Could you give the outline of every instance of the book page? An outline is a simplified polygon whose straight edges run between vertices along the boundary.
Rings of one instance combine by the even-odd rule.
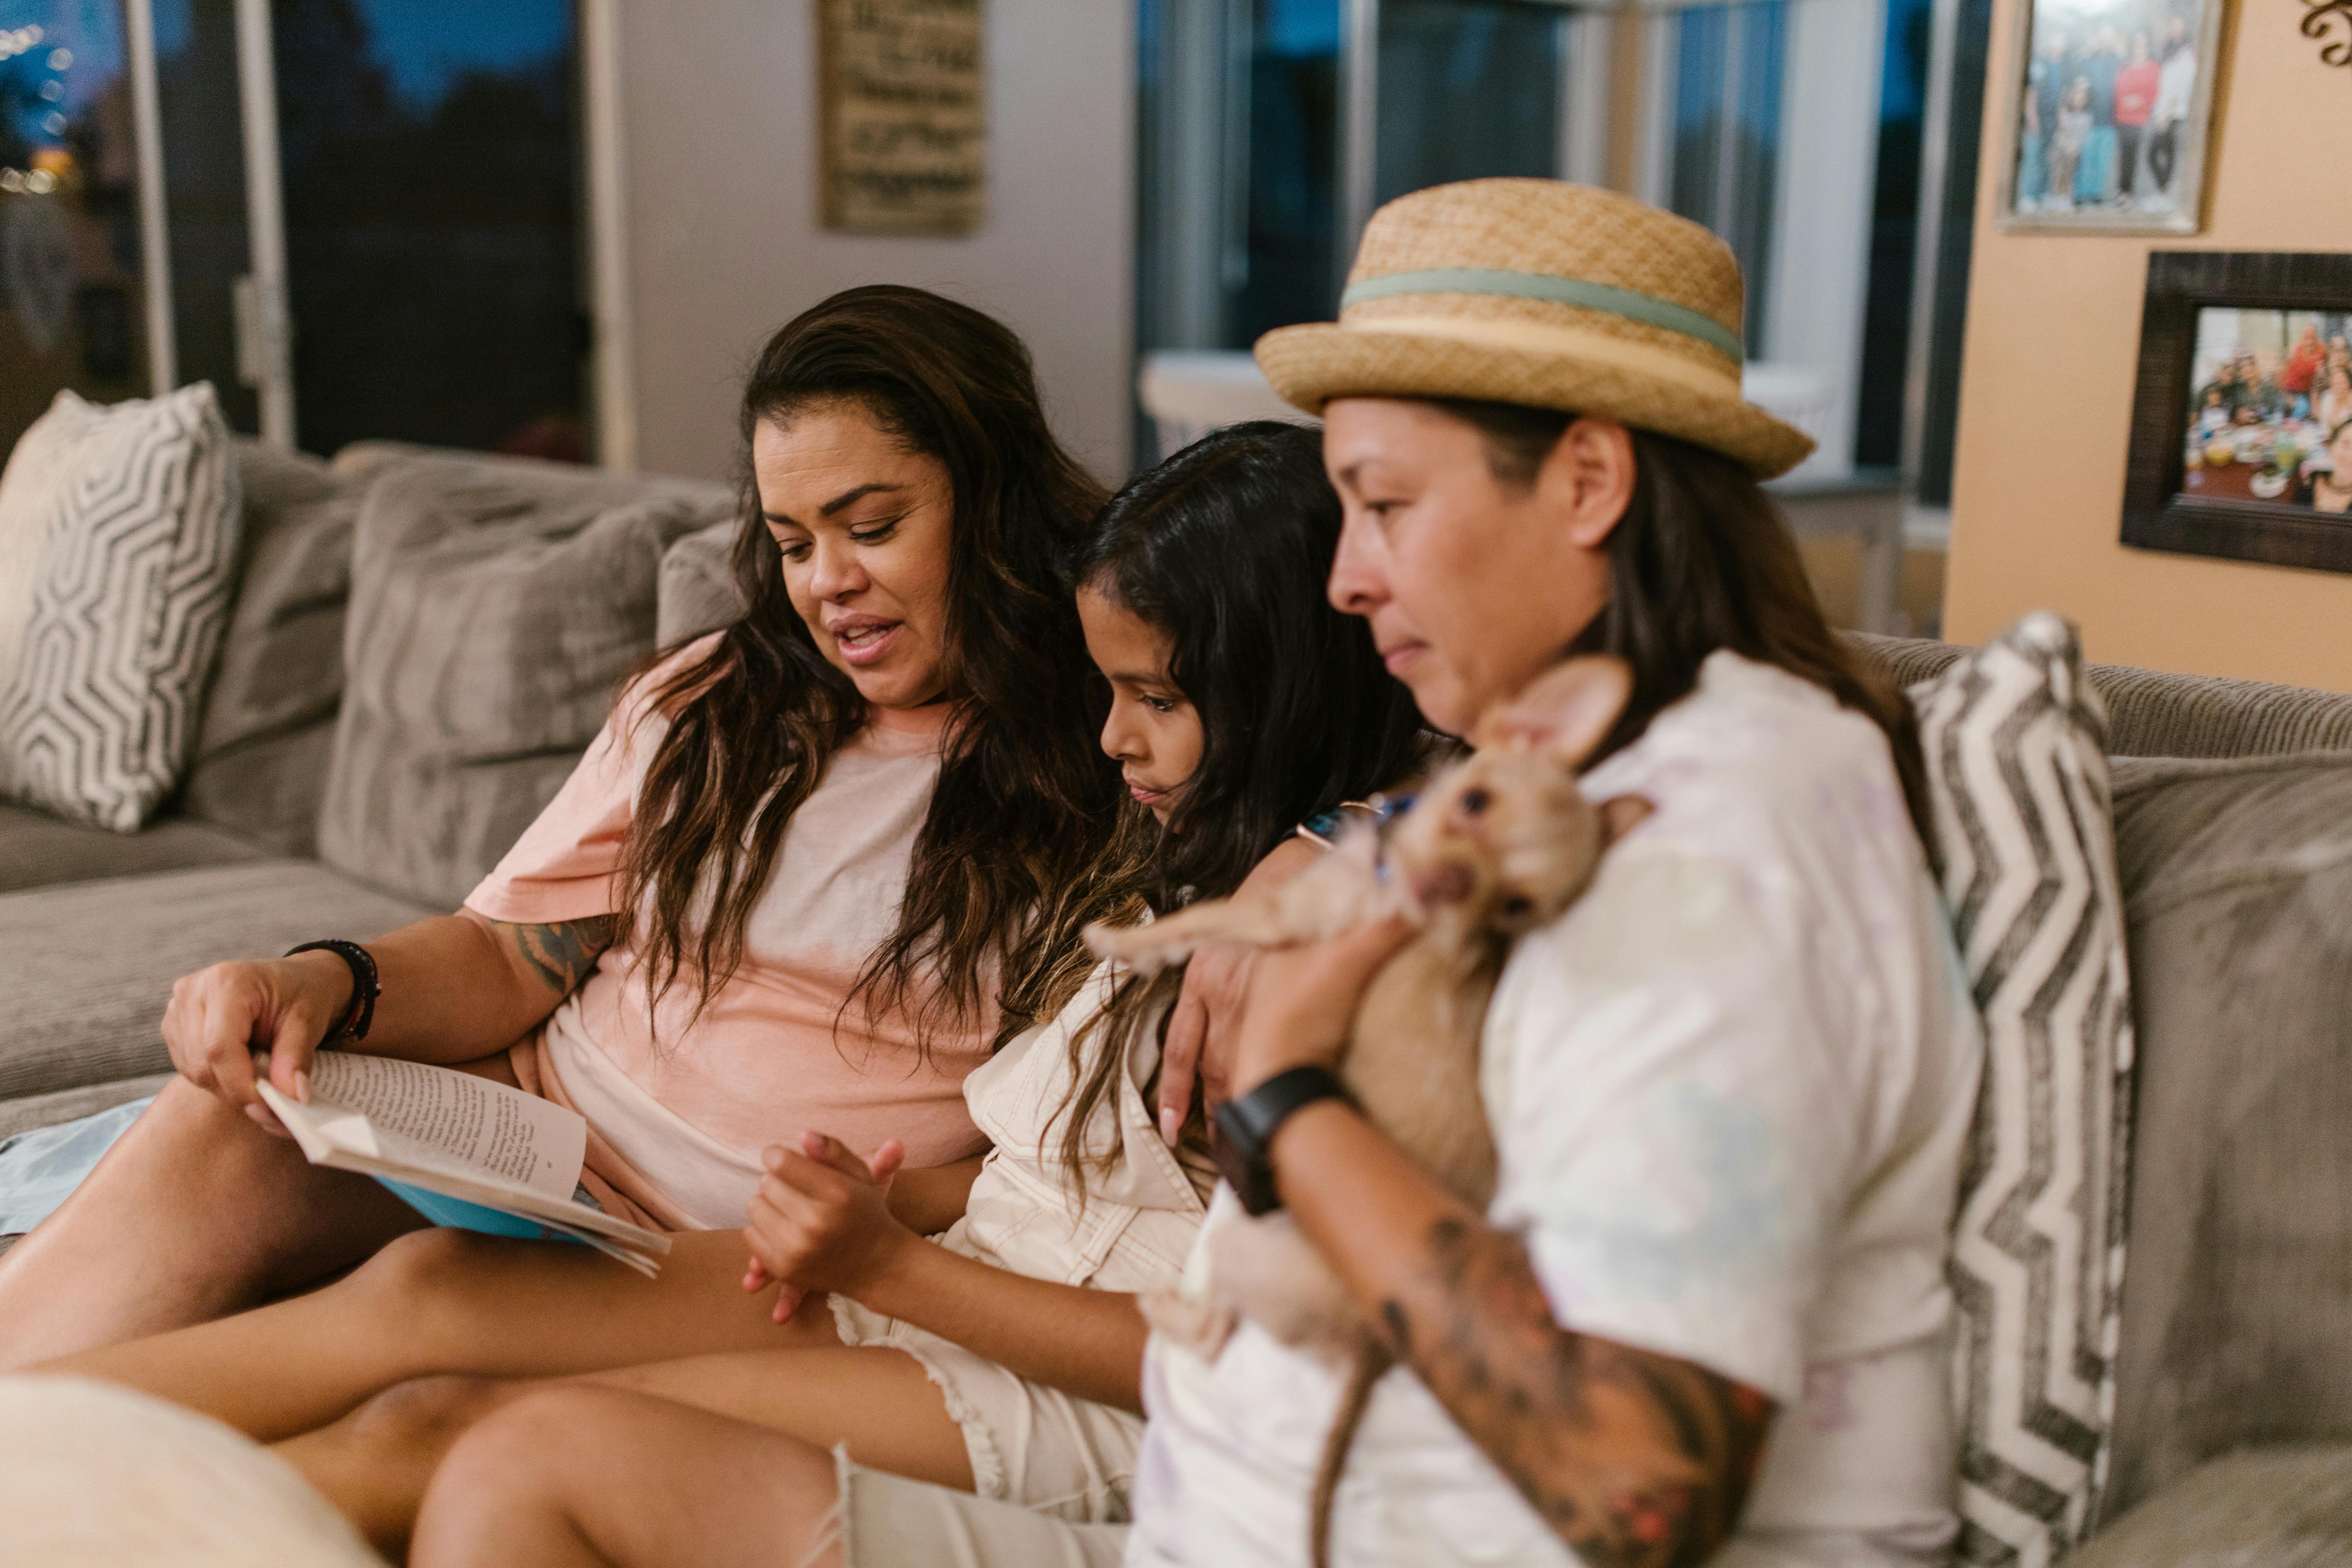
[[[562,1203],[571,1201],[584,1160],[586,1123],[575,1111],[478,1076],[422,1063],[335,1051],[319,1053],[309,1072],[311,1105],[356,1112],[365,1118],[383,1157],[444,1167],[452,1159]]]
[[[571,1184],[561,1199],[416,1141],[390,1134],[379,1136],[364,1114],[326,1101],[314,1084],[310,1102],[296,1103],[264,1080],[257,1089],[313,1163],[391,1180],[566,1231],[601,1250],[611,1250],[595,1238],[606,1238],[635,1253],[662,1254],[670,1248],[667,1237],[570,1199]]]

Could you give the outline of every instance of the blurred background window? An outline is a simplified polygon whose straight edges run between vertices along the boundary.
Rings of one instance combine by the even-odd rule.
[[[1748,288],[1747,344],[1750,358],[1770,358],[1766,304],[1773,279],[1773,231],[1781,132],[1781,98],[1787,25],[1787,0],[1749,0],[1738,5],[1696,6],[1673,14],[1660,26],[1672,35],[1654,56],[1665,68],[1652,90],[1671,106],[1671,140],[1664,206],[1708,226],[1727,242],[1741,266]]]
[[[1522,0],[1383,0],[1379,14],[1377,202],[1444,182],[1499,175],[1557,176],[1569,14],[1558,6]]]
[[[1145,379],[1180,394],[1240,386],[1247,367],[1197,356],[1241,353],[1267,329],[1331,317],[1360,226],[1376,204],[1431,184],[1492,174],[1551,175],[1613,185],[1706,225],[1727,242],[1745,271],[1750,393],[1816,436],[1821,448],[1801,477],[1818,482],[1914,470],[1928,504],[1940,504],[1948,461],[1966,287],[1968,223],[1941,220],[1972,191],[1978,103],[1969,68],[1980,81],[1987,0],[1740,0],[1735,4],[1577,8],[1540,0],[1139,0],[1140,199],[1137,326]],[[1137,451],[1149,455],[1194,426],[1140,416]]]
[[[62,388],[97,401],[110,401],[149,391],[136,189],[136,155],[122,18],[113,0],[0,0],[0,451],[6,450]]]
[[[269,12],[295,437],[303,447],[327,453],[357,437],[383,437],[582,460],[587,457],[578,36],[572,0],[270,0]],[[245,387],[231,404],[241,428],[260,428],[251,384],[269,373],[268,356],[251,342],[264,300],[238,307],[238,280],[253,269],[236,11],[233,0],[154,0],[182,376]]]
[[[233,426],[326,452],[367,437],[585,460],[591,450],[579,24],[571,0],[0,0],[0,449],[12,442],[63,386],[101,402],[209,379]],[[152,29],[152,121],[142,121],[133,90],[142,31]],[[268,147],[247,145],[247,127],[275,120]],[[142,151],[162,174],[156,191],[141,190]],[[146,297],[152,271],[164,297]]]

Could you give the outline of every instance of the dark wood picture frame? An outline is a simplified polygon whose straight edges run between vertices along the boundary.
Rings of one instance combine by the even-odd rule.
[[[2213,307],[2352,312],[2352,255],[2333,253],[2230,253],[2157,250],[2149,258],[2122,518],[2122,543],[2138,548],[2323,571],[2352,573],[2352,514],[2330,515],[2280,501],[2198,496],[2182,490],[2199,310]]]

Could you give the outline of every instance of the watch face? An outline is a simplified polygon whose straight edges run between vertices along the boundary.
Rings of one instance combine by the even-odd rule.
[[[1271,1170],[1263,1163],[1263,1152],[1256,1143],[1245,1120],[1233,1102],[1217,1106],[1214,1115],[1217,1135],[1213,1141],[1213,1154],[1218,1169],[1250,1215],[1262,1215],[1280,1205]]]

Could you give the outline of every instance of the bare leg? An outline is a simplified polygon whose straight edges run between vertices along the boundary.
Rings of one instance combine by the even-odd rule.
[[[366,1178],[310,1166],[292,1142],[268,1134],[236,1110],[182,1079],[173,1081],[59,1209],[0,1259],[0,1372],[212,1319],[314,1281],[370,1254],[392,1237],[425,1223],[412,1210]]]
[[[826,1539],[838,1492],[834,1463],[823,1448],[768,1429],[633,1392],[576,1386],[540,1391],[477,1427],[457,1447],[425,1501],[410,1562],[417,1568],[839,1568],[839,1547]]]
[[[35,1370],[75,1373],[126,1384],[215,1416],[266,1442],[325,1426],[374,1394],[412,1378],[447,1372],[510,1379],[576,1373],[728,1351],[768,1350],[835,1342],[829,1310],[807,1304],[781,1328],[769,1320],[773,1290],[751,1297],[740,1289],[748,1250],[739,1231],[677,1235],[658,1279],[646,1279],[586,1247],[434,1229],[399,1237],[344,1279],[306,1295],[157,1336],[51,1361]]]
[[[379,1395],[332,1426],[279,1445],[278,1450],[388,1556],[403,1551],[426,1489],[446,1455],[470,1429],[500,1410],[556,1387],[594,1384],[654,1395],[787,1434],[824,1450],[845,1443],[860,1464],[967,1490],[974,1485],[968,1448],[939,1391],[914,1359],[894,1349],[835,1347],[702,1357],[594,1374],[569,1384],[443,1377],[408,1383]]]

